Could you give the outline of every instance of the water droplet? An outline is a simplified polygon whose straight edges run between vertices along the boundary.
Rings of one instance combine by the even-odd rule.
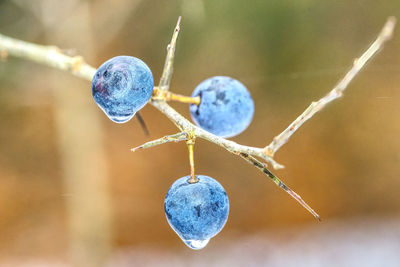
[[[204,248],[208,243],[210,240],[211,239],[206,239],[204,240],[183,240],[186,245],[192,249],[197,250]]]
[[[130,120],[133,116],[134,115],[120,116],[116,116],[108,115],[106,112],[106,114],[109,118],[110,119],[115,122],[118,123],[124,123]]]

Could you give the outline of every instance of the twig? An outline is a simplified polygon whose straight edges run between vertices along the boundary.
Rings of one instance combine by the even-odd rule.
[[[53,46],[44,46],[26,42],[5,36],[0,34],[0,51],[5,51],[9,56],[13,56],[31,60],[38,63],[69,72],[74,75],[87,80],[91,81],[95,73],[96,69],[84,62],[81,56],[71,57],[63,54],[61,49]],[[276,168],[282,168],[283,166],[275,162],[272,158],[265,155],[263,148],[259,148],[241,145],[234,142],[214,135],[196,126],[181,115],[164,101],[156,99],[153,99],[149,102],[167,116],[180,129],[188,132],[191,131],[195,133],[196,137],[202,138],[223,147],[232,153],[237,152],[241,152],[262,158],[271,164]]]
[[[132,152],[134,152],[139,149],[151,148],[152,147],[170,142],[177,142],[184,141],[188,139],[188,135],[184,132],[179,132],[179,133],[171,135],[168,135],[158,139],[147,142],[146,143],[139,146],[131,149]]]
[[[284,166],[276,162],[273,158],[266,155],[263,148],[260,148],[242,145],[230,140],[225,139],[221,137],[217,136],[194,125],[177,112],[170,106],[164,101],[151,101],[151,104],[159,110],[169,118],[181,130],[189,133],[193,133],[195,137],[204,139],[224,148],[230,152],[235,154],[240,153],[244,153],[259,157],[271,164],[274,168],[279,169]]]
[[[396,17],[389,17],[386,23],[377,38],[367,50],[362,55],[359,59],[354,60],[353,66],[338,84],[327,95],[316,102],[314,102],[294,121],[280,134],[274,138],[272,142],[267,146],[265,148],[266,154],[272,157],[278,149],[288,142],[289,138],[310,118],[324,107],[330,102],[342,96],[344,91],[348,85],[364,66],[383,46],[385,42],[391,39],[396,22]]]
[[[265,164],[264,164],[253,157],[249,155],[244,153],[241,153],[238,155],[257,168],[262,172],[268,176],[278,187],[282,189],[298,202],[301,205],[311,213],[317,220],[321,221],[320,217],[299,195],[287,186],[276,176],[266,168]]]
[[[72,73],[74,75],[91,81],[95,73],[96,69],[85,63],[81,56],[75,56],[73,57],[65,55],[58,47],[52,46],[43,46],[11,38],[0,34],[0,51],[5,51],[9,56],[13,56],[23,58],[58,69]]]

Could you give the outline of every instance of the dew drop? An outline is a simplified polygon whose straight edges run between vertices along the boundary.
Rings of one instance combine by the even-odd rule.
[[[130,120],[133,116],[134,115],[120,116],[113,116],[106,113],[106,114],[109,118],[110,119],[115,122],[118,123],[124,123]]]
[[[186,245],[192,249],[197,250],[199,250],[203,248],[207,245],[210,240],[211,239],[207,239],[203,240],[183,240]]]

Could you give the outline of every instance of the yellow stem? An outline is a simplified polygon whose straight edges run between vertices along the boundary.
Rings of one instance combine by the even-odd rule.
[[[194,139],[191,139],[187,141],[187,144],[189,152],[189,160],[190,164],[191,172],[189,183],[197,183],[198,181],[197,177],[195,175],[194,158],[194,143],[195,143]]]
[[[185,96],[179,94],[175,94],[171,92],[168,91],[167,94],[169,95],[168,100],[171,101],[175,101],[183,103],[188,103],[198,105],[200,104],[200,96],[195,97],[191,97]]]
[[[178,102],[199,105],[201,100],[199,96],[195,97],[191,97],[173,93],[169,91],[162,90],[157,87],[155,87],[153,92],[153,96],[152,99],[155,100],[173,101],[177,101]]]

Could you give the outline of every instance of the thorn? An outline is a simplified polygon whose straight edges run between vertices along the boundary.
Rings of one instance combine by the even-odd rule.
[[[176,26],[175,31],[179,31],[180,30],[180,26],[181,18],[183,17],[179,16],[178,19]]]
[[[273,168],[276,170],[283,169],[286,167],[284,165],[274,162],[273,164]]]
[[[137,146],[139,147],[131,148],[131,150],[130,148],[131,152],[136,152],[136,150],[144,148],[141,146]]]

